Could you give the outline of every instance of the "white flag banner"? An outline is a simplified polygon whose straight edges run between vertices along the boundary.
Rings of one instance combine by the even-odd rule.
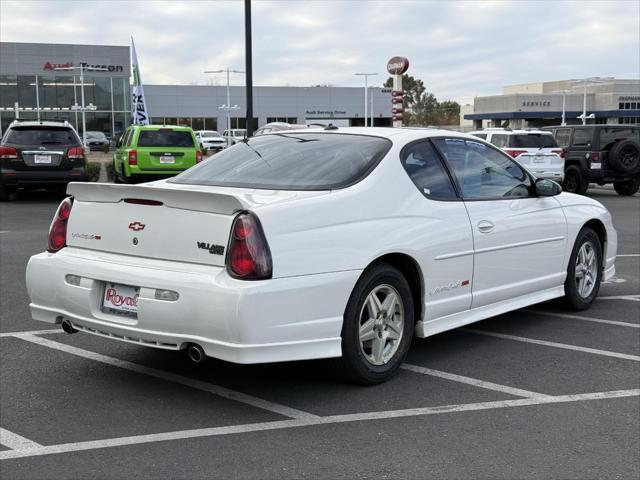
[[[131,102],[132,124],[148,125],[150,123],[146,105],[143,87],[141,79],[135,46],[133,39],[131,37],[132,71],[132,91]]]

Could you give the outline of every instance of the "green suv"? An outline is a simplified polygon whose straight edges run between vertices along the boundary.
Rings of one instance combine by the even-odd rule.
[[[113,157],[114,177],[115,183],[134,183],[138,181],[148,181],[173,176],[185,170],[202,161],[202,152],[195,135],[190,127],[180,126],[133,125],[128,127],[118,141]]]

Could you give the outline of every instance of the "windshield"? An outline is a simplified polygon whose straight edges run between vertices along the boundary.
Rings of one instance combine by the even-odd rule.
[[[140,132],[137,144],[138,147],[194,147],[194,142],[191,133],[188,131],[176,131],[169,129],[161,129],[159,130],[143,130]]]
[[[202,138],[209,138],[216,137],[214,138],[220,137],[220,134],[218,132],[214,131],[205,131],[200,134]]]
[[[85,134],[87,139],[106,140],[106,138],[105,134],[101,132],[89,131]]]
[[[72,129],[67,127],[31,127],[16,127],[12,128],[7,132],[7,136],[4,142],[15,145],[34,146],[59,145],[77,145],[80,143],[78,138]]]
[[[510,136],[510,147],[517,148],[554,148],[558,146],[552,134],[515,134]]]
[[[277,134],[255,137],[246,142],[242,142],[217,154],[209,160],[186,171],[169,181],[176,183],[269,189],[296,190],[326,190],[346,187],[362,179],[374,168],[391,146],[391,142],[383,138],[359,135],[333,134]]]

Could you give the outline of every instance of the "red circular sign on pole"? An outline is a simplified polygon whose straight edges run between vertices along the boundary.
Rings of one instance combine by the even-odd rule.
[[[390,59],[387,64],[387,70],[389,74],[396,75],[401,75],[407,71],[409,67],[409,60],[405,57],[395,56]]]

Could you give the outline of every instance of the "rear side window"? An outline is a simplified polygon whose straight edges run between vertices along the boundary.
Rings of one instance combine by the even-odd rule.
[[[507,146],[509,137],[508,135],[500,134],[492,134],[490,142],[494,145],[499,148],[503,148]]]
[[[556,141],[560,147],[568,147],[570,143],[571,130],[567,128],[563,128],[556,130],[556,132],[555,137]]]
[[[510,147],[517,148],[553,148],[558,146],[558,145],[552,134],[515,134],[510,136]]]
[[[574,131],[572,145],[575,146],[591,146],[591,140],[592,134],[591,129],[586,129],[576,128]]]
[[[169,129],[161,129],[159,130],[144,130],[140,131],[137,144],[138,147],[194,147],[194,142],[191,133],[188,131],[176,131]]]
[[[308,134],[276,134],[253,137],[246,142],[241,142],[217,154],[210,160],[197,165],[170,180],[174,183],[286,190],[326,190],[345,187],[359,181],[372,171],[391,146],[391,142],[384,138],[360,135],[342,134]]]
[[[640,142],[640,129],[624,128],[602,128],[600,131],[600,146],[603,147],[609,143],[614,141],[626,139],[632,139],[636,141],[636,142]]]
[[[487,134],[479,133],[474,133],[472,135],[482,139],[486,140],[487,136]]]
[[[7,132],[6,143],[16,145],[32,146],[37,145],[45,146],[60,145],[78,145],[80,142],[76,134],[71,128],[65,127],[44,127],[13,127]]]
[[[446,171],[435,150],[427,140],[416,144],[411,145],[403,150],[402,155],[402,163],[405,170],[413,182],[421,193],[431,198],[448,200],[457,198],[449,176]]]

